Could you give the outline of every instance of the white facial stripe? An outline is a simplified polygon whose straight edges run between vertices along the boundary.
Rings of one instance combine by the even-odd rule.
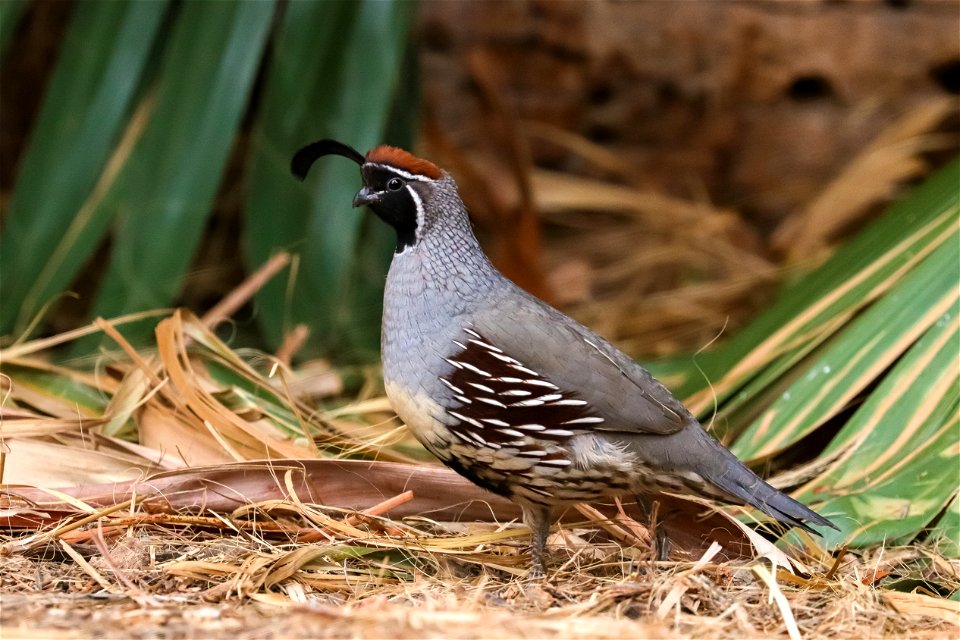
[[[419,174],[410,173],[394,166],[375,163],[365,163],[375,167],[390,172],[394,173],[408,180],[411,180],[423,182],[433,182],[436,181]]]
[[[411,247],[417,244],[420,238],[420,233],[423,228],[423,200],[420,199],[420,195],[409,185],[407,185],[407,191],[413,200],[413,204],[417,207],[417,227],[414,231],[414,241],[412,245],[406,245],[397,255],[404,253]],[[463,366],[458,363],[450,363],[459,369]]]
[[[417,216],[415,234],[416,239],[419,239],[420,234],[423,227],[425,213],[423,203],[419,195],[413,187],[407,184],[406,188],[415,204],[417,211]]]

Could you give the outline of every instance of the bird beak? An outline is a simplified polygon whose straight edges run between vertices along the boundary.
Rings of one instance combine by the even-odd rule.
[[[379,202],[379,194],[373,192],[365,185],[355,196],[352,203],[353,207],[359,207],[365,205],[371,205]]]

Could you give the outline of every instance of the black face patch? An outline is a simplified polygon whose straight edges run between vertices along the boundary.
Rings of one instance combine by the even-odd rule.
[[[394,228],[397,234],[396,252],[399,253],[414,243],[418,217],[418,208],[416,200],[407,187],[410,181],[401,174],[384,167],[368,164],[361,168],[366,193],[365,202],[379,218]]]

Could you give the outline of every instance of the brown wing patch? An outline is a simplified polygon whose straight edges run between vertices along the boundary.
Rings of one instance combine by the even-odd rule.
[[[564,466],[570,463],[563,456],[551,455],[541,447],[549,442],[560,444],[579,433],[584,433],[604,422],[587,404],[574,393],[559,388],[541,375],[505,353],[474,330],[467,328],[455,344],[461,349],[446,360],[454,369],[440,380],[453,392],[454,404],[446,411],[459,422],[450,429],[462,441],[480,446],[517,448],[519,456],[539,458],[539,464]]]
[[[441,179],[441,170],[434,164],[428,161],[414,156],[405,150],[396,147],[381,145],[367,152],[365,159],[369,162],[391,166],[409,173],[423,176],[430,179]]]

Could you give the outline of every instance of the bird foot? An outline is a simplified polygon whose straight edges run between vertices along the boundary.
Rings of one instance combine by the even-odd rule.
[[[668,561],[671,545],[667,532],[661,523],[654,523],[655,556],[657,561],[662,562]]]
[[[671,547],[667,532],[662,521],[659,517],[659,511],[660,503],[643,494],[638,494],[636,497],[638,505],[648,519],[648,528],[653,535],[652,554],[656,561],[664,562],[668,560]]]
[[[538,564],[534,563],[530,568],[527,573],[525,577],[529,580],[537,581],[541,581],[546,577],[546,572],[544,568]]]

